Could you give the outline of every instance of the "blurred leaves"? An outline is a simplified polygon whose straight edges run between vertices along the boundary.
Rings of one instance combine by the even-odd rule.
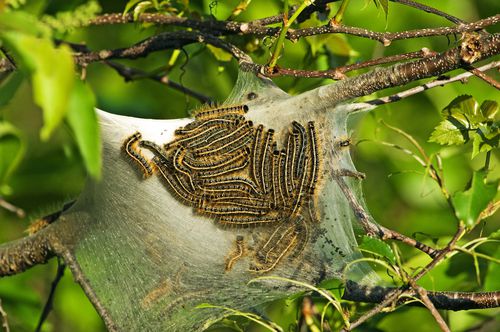
[[[25,154],[26,146],[22,133],[10,123],[4,121],[0,123],[0,195],[10,194],[10,189],[6,184],[10,176],[17,167]]]
[[[62,34],[70,32],[76,28],[81,27],[91,19],[101,12],[101,7],[97,1],[90,1],[83,4],[71,11],[59,12],[54,16],[46,15],[41,18],[41,21],[45,23],[53,29],[57,34]]]
[[[0,107],[5,106],[12,98],[21,84],[24,79],[23,73],[19,72],[14,72],[9,75],[5,80],[5,81],[0,84]]]
[[[82,155],[86,168],[91,176],[95,178],[100,178],[101,172],[101,147],[100,134],[97,119],[94,108],[95,103],[95,99],[91,89],[81,81],[76,80],[74,88],[71,95],[67,117],[68,122],[75,135],[76,142]]]
[[[474,172],[470,186],[467,190],[455,193],[452,198],[453,205],[455,206],[457,218],[465,222],[467,226],[471,227],[475,224],[481,212],[486,208],[488,204],[496,195],[499,181],[498,180],[492,183],[486,183],[485,181],[487,174],[484,170]]]
[[[473,144],[472,159],[480,152],[487,152],[499,146],[500,132],[500,123],[494,120],[498,112],[498,104],[494,101],[486,100],[479,106],[478,102],[471,96],[467,95],[463,95],[456,98],[447,106],[443,110],[441,114],[444,119],[434,130],[430,136],[429,141],[438,143],[442,145],[462,145],[472,140]]]
[[[24,66],[24,68],[31,76],[33,87],[34,102],[41,107],[43,111],[44,125],[41,131],[41,139],[47,141],[55,128],[60,124],[64,117],[68,108],[69,99],[74,85],[75,75],[75,71],[73,59],[69,47],[63,45],[56,49],[51,41],[52,40],[39,38],[16,31],[3,32],[2,37],[11,50],[17,54],[19,60]],[[54,65],[54,59],[57,59],[57,65]]]

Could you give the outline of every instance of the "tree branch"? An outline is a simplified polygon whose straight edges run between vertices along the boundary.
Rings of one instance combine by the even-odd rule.
[[[162,33],[148,38],[129,47],[111,50],[103,50],[95,52],[82,52],[75,55],[75,60],[77,64],[84,66],[92,62],[114,59],[122,59],[124,58],[133,59],[146,56],[153,52],[169,49],[179,49],[186,45],[193,43],[207,43],[222,49],[232,54],[234,58],[240,62],[249,63],[253,63],[252,59],[245,53],[235,46],[214,36],[198,32],[188,31],[175,31]]]
[[[345,79],[334,84],[320,87],[304,93],[296,98],[308,98],[317,100],[316,106],[318,110],[328,108],[343,101],[363,96],[391,87],[401,86],[414,81],[444,74],[450,71],[496,55],[500,53],[500,34],[486,35],[481,35],[474,38],[465,38],[461,45],[441,53],[408,63],[398,64],[384,68],[377,68],[367,73]]]
[[[48,260],[56,255],[53,243],[53,234],[46,228],[35,234],[15,241],[13,241],[0,245],[0,277],[12,275],[20,273],[38,264],[45,264]]]
[[[436,292],[430,291],[426,291],[430,300],[436,309],[441,309],[457,311],[462,310],[479,309],[494,308],[500,306],[500,292],[456,292],[440,291]],[[374,286],[374,287],[362,285],[352,281],[347,281],[342,299],[356,302],[375,303],[381,303],[389,294],[401,288]],[[420,295],[415,290],[407,290],[404,295],[420,298]],[[397,304],[403,304],[411,300],[409,300],[401,297]],[[413,302],[408,305],[414,305],[421,306],[422,304],[418,302]]]

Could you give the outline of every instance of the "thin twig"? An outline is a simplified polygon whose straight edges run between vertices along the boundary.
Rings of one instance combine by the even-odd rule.
[[[1,207],[11,212],[16,214],[18,218],[23,218],[25,217],[25,213],[24,210],[8,202],[4,199],[1,196],[0,199],[0,207]]]
[[[433,36],[443,36],[480,30],[488,26],[494,25],[500,22],[500,14],[499,14],[474,22],[451,27],[430,28],[411,30],[399,32],[377,32],[362,28],[332,24],[328,24],[323,26],[299,29],[293,30],[289,30],[288,38],[291,40],[297,40],[304,37],[316,35],[335,33],[342,33],[370,39],[378,41],[382,43],[386,46],[390,45],[392,41],[405,39],[426,37]]]
[[[421,85],[389,96],[383,97],[365,102],[372,105],[380,105],[394,102],[408,97],[430,89],[436,87],[459,81],[464,82],[468,78],[475,75],[470,72],[466,72],[461,74],[454,76],[450,78],[439,78],[435,80]],[[485,65],[475,69],[481,72],[489,70],[495,68],[500,67],[500,61],[494,61]]]
[[[456,17],[444,12],[426,5],[409,0],[390,0],[390,1],[406,5],[423,11],[443,17],[448,20],[456,24],[465,24],[466,22]]]
[[[494,87],[498,90],[500,90],[500,82],[498,82],[493,78],[487,75],[480,70],[475,68],[471,66],[466,66],[465,68],[477,77],[483,80]]]
[[[56,289],[62,277],[63,277],[66,266],[59,258],[58,263],[56,275],[51,285],[50,292],[42,312],[37,325],[35,332],[40,332],[43,324],[47,318],[49,314],[53,308],[53,303]]]
[[[440,328],[443,332],[451,332],[450,329],[446,323],[443,318],[437,310],[433,303],[429,298],[428,293],[425,289],[417,285],[414,280],[410,278],[409,282],[411,286],[418,294],[420,298],[420,299],[431,313]]]
[[[419,250],[427,254],[432,258],[436,257],[439,252],[435,249],[412,238],[408,237],[393,230],[386,228],[371,221],[371,219],[369,215],[359,203],[356,198],[352,193],[342,177],[334,173],[334,177],[339,187],[348,201],[356,217],[360,222],[365,231],[369,235],[376,236],[382,240],[386,240],[390,239],[402,242]]]
[[[125,78],[125,81],[130,81],[147,78],[165,85],[170,87],[194,98],[198,100],[202,103],[208,103],[213,102],[211,98],[191,89],[169,79],[168,75],[150,74],[146,72],[139,69],[126,66],[116,62],[110,61],[102,61],[107,65],[112,68],[120,75]]]
[[[0,298],[0,315],[2,319],[2,327],[4,331],[5,332],[10,332],[10,328],[8,323],[7,314],[4,310],[2,306],[2,302]]]

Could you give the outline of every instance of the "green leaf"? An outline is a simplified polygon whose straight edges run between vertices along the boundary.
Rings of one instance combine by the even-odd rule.
[[[41,107],[43,112],[44,125],[41,130],[41,136],[42,140],[46,141],[65,116],[74,82],[75,72],[73,59],[69,47],[63,45],[56,49],[50,40],[38,38],[17,32],[5,32],[2,36],[4,40],[13,51],[18,55],[19,59],[25,66],[32,78],[34,99],[35,103]],[[54,59],[57,59],[57,65],[54,64]]]
[[[388,244],[379,239],[367,236],[363,236],[361,244],[357,247],[363,251],[369,252],[378,256],[384,257],[388,259],[391,263],[395,264],[395,257],[394,253],[391,248]]]
[[[495,101],[487,100],[483,101],[483,102],[480,107],[481,113],[485,119],[489,120],[493,120],[495,117],[498,111],[498,103]]]
[[[132,0],[128,1],[123,12],[123,16],[125,16],[131,9],[133,7],[138,3],[142,1],[143,0]]]
[[[488,267],[488,268],[484,282],[484,291],[498,291],[500,288],[500,266],[497,262],[491,261],[490,260]],[[498,247],[493,257],[497,259],[500,259],[500,247]]]
[[[25,153],[26,147],[25,141],[20,131],[9,122],[0,122],[0,188],[2,188],[8,180],[8,179],[18,166]]]
[[[23,73],[17,71],[10,74],[6,79],[0,86],[0,107],[6,105],[12,98],[21,84],[24,79]]]
[[[207,45],[207,47],[217,60],[223,62],[228,62],[232,60],[232,55],[229,53],[221,49],[211,45]]]
[[[388,0],[376,0],[375,4],[376,4],[378,8],[378,4],[379,5],[381,6],[385,14],[387,20],[388,10]]]
[[[477,102],[472,96],[466,95],[462,95],[455,98],[455,99],[442,110],[441,114],[444,119],[438,126],[436,126],[429,139],[429,142],[435,142],[444,145],[461,145],[466,143],[471,139],[470,134],[487,120],[486,119]],[[490,103],[486,103],[485,106],[488,112],[493,107]]]
[[[476,132],[472,135],[473,141],[473,148],[471,160],[472,159],[481,152],[487,152],[499,147],[500,145],[500,129],[492,126],[484,125],[480,125]]]
[[[434,129],[429,139],[429,142],[434,142],[443,145],[461,145],[466,143],[470,139],[468,133],[467,128],[459,121],[453,117],[449,117],[449,118],[443,121],[437,126]]]
[[[100,133],[94,107],[95,107],[95,99],[91,89],[77,78],[71,96],[67,116],[68,123],[75,135],[75,139],[77,143],[84,161],[88,173],[95,178],[100,178],[101,172],[101,146]]]
[[[471,183],[470,188],[464,191],[455,193],[452,197],[452,201],[455,208],[457,217],[469,226],[473,226],[478,218],[480,213],[486,208],[488,204],[495,196],[497,192],[498,180],[492,183],[487,184],[485,181],[487,173],[483,170],[474,172]]]

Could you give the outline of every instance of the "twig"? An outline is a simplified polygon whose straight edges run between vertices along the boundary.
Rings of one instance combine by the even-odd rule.
[[[132,68],[113,61],[104,61],[105,64],[114,69],[120,75],[125,78],[125,81],[130,81],[145,78],[150,79],[170,87],[194,98],[198,100],[202,103],[208,103],[213,102],[211,98],[193,90],[182,85],[169,79],[167,75],[154,74],[150,74],[146,72],[136,68]]]
[[[466,66],[465,68],[477,77],[483,80],[487,83],[491,85],[497,89],[500,90],[500,83],[496,81],[496,80],[482,72],[482,71],[471,66]]]
[[[4,332],[10,332],[10,328],[8,323],[7,314],[4,310],[2,306],[2,302],[0,298],[0,315],[2,319],[2,325]]]
[[[468,78],[474,75],[474,74],[470,72],[466,72],[461,74],[454,76],[450,78],[439,78],[433,81],[389,96],[383,97],[368,101],[366,103],[374,105],[380,105],[394,102],[408,97],[430,89],[436,87],[459,81],[463,82]],[[500,67],[500,61],[494,61],[478,68],[475,68],[475,70],[481,72],[489,70],[495,68]]]
[[[428,292],[423,288],[417,285],[415,281],[411,279],[410,277],[409,282],[412,288],[416,291],[420,298],[423,303],[431,313],[440,328],[443,332],[451,332],[449,327],[447,325],[443,318],[437,310],[435,306],[431,300],[429,299]]]
[[[389,239],[399,241],[415,248],[427,254],[432,258],[434,258],[438,255],[439,251],[416,240],[372,222],[368,214],[354,196],[343,179],[339,174],[335,174],[334,177],[339,187],[348,201],[356,217],[360,222],[363,228],[368,235],[376,236],[384,241]]]
[[[1,196],[0,199],[0,207],[1,207],[11,212],[16,214],[18,218],[23,218],[25,217],[25,213],[24,210],[8,202],[4,199]]]
[[[423,11],[443,17],[452,22],[456,24],[465,24],[466,22],[456,17],[426,5],[409,0],[389,0],[396,3],[398,3],[403,4]]]
[[[37,325],[35,332],[40,332],[43,324],[44,323],[53,307],[53,301],[55,296],[55,292],[58,285],[62,277],[63,277],[66,266],[59,258],[58,261],[58,265],[56,275],[51,285],[50,292]]]

